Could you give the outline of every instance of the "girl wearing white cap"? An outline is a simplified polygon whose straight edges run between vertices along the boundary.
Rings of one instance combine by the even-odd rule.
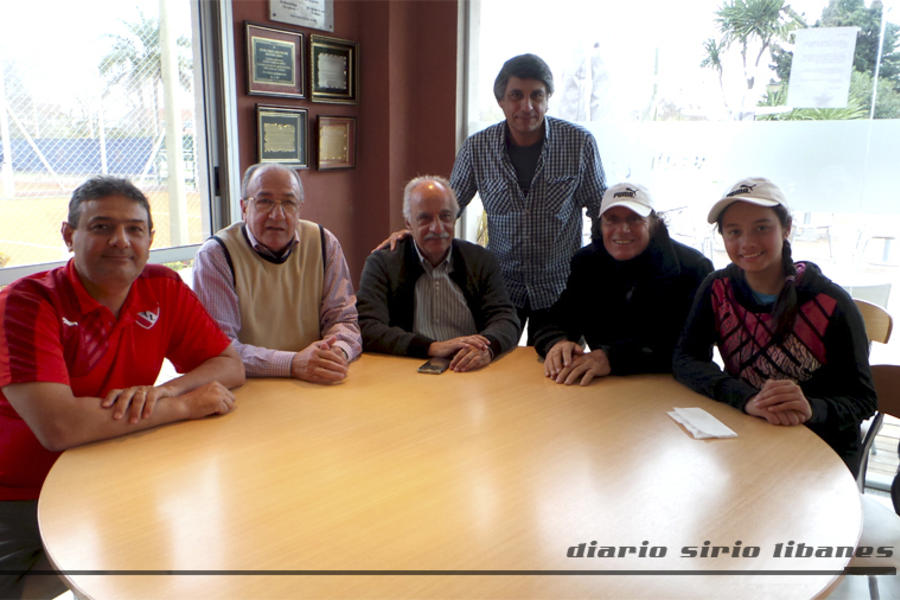
[[[549,322],[538,330],[535,337],[535,349],[544,358],[545,375],[558,383],[587,385],[594,377],[646,372],[667,372],[671,370],[672,352],[698,286],[713,269],[711,262],[699,252],[670,239],[665,225],[655,213],[650,195],[641,185],[621,183],[609,188],[603,196],[600,211],[600,229],[602,238],[583,248],[574,255],[566,288],[552,308]],[[579,340],[583,337],[590,349],[585,351]]]
[[[868,364],[868,345],[862,319],[849,294],[825,277],[813,262],[792,262],[790,241],[791,218],[781,190],[766,178],[747,178],[736,183],[709,211],[708,221],[717,225],[732,264],[708,277],[699,291],[675,353],[673,368],[676,378],[696,391],[775,424],[789,426],[805,424],[831,445],[856,475],[859,463],[860,423],[875,411],[876,399]],[[724,373],[712,360],[712,345],[716,343],[725,365]]]

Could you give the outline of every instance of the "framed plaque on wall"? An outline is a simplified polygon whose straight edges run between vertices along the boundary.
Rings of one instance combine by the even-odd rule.
[[[356,167],[356,142],[357,122],[355,117],[339,116],[329,116],[319,115],[318,120],[318,170],[352,168]]]
[[[271,20],[305,27],[334,32],[334,0],[269,0],[269,16]]]
[[[304,38],[302,33],[278,29],[245,21],[246,40],[248,59],[248,94],[305,98],[305,76],[303,56]]]
[[[257,105],[257,126],[259,162],[277,162],[285,165],[303,168],[308,168],[307,142],[308,138],[308,110],[303,108],[292,108]]]
[[[357,104],[359,100],[358,93],[359,67],[358,62],[359,43],[330,37],[310,34],[310,99],[315,102]]]

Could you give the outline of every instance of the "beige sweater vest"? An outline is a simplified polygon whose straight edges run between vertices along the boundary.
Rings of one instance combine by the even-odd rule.
[[[279,350],[298,351],[321,338],[320,325],[320,306],[322,301],[324,274],[322,238],[319,225],[301,219],[298,224],[299,241],[285,262],[278,263],[265,259],[252,249],[241,229],[243,222],[237,222],[215,234],[222,241],[229,255],[240,309],[241,327],[238,336],[239,342]]]

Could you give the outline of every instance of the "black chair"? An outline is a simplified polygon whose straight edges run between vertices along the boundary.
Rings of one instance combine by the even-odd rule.
[[[889,558],[852,558],[848,567],[894,567],[900,570],[900,556],[897,551],[900,544],[900,468],[892,483],[892,493],[893,511],[867,493],[861,495],[863,518],[863,528],[858,547],[866,546],[876,548],[884,546],[893,547],[894,555]],[[873,365],[871,369],[875,388],[878,398],[878,410],[881,415],[885,414],[900,418],[900,365]],[[866,581],[870,598],[874,600],[881,598],[900,598],[900,578],[895,575],[868,575]],[[859,597],[862,592],[862,578],[857,576],[848,576],[837,586],[829,598],[838,599]],[[898,445],[898,457],[900,457],[900,445]]]
[[[862,299],[854,298],[855,303],[863,318],[869,343],[874,342],[885,344],[890,340],[892,329],[892,319],[889,313],[882,307]],[[870,453],[876,436],[880,430],[883,422],[883,414],[879,409],[873,417],[863,423],[861,427],[862,443],[857,473],[857,482],[860,492],[864,492],[866,472]]]

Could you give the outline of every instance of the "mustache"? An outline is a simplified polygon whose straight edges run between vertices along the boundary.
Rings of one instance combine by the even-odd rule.
[[[435,240],[435,239],[439,240],[450,239],[450,234],[446,232],[440,233],[426,233],[423,239],[426,241],[429,240]]]

